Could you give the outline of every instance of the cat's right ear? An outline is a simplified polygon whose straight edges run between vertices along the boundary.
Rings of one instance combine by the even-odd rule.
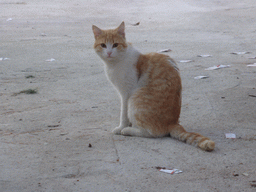
[[[102,30],[96,26],[94,25],[92,25],[92,29],[95,37],[95,39],[102,34]]]
[[[120,34],[124,39],[125,37],[125,27],[124,20],[117,29],[118,34]]]

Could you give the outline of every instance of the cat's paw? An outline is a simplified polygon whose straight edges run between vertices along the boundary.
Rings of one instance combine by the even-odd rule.
[[[143,134],[144,132],[140,129],[132,127],[127,127],[125,128],[121,131],[121,134],[124,136],[139,136],[143,137],[145,135]]]
[[[131,128],[132,127],[127,127],[121,130],[121,135],[126,136],[131,136],[131,132],[130,134],[131,130],[130,132]]]
[[[113,132],[113,133],[117,135],[121,135],[121,131],[125,128],[121,127],[117,127],[111,131]]]

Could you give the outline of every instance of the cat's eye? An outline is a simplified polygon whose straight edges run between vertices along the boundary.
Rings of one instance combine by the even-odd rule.
[[[114,43],[113,45],[113,49],[114,48],[118,47],[118,43]]]
[[[106,48],[106,44],[102,43],[101,46],[102,48]]]

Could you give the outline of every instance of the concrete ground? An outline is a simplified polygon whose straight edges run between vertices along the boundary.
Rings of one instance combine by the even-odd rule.
[[[58,191],[62,192],[129,191],[220,191],[256,191],[256,67],[250,67],[246,65],[256,63],[256,59],[249,59],[256,56],[256,30],[255,26],[256,8],[255,0],[207,0],[187,0],[139,1],[77,0],[71,1],[51,0],[1,0],[0,5],[0,160],[0,192],[11,192]],[[142,53],[153,52],[168,48],[173,50],[167,53],[176,60],[180,68],[183,84],[183,102],[180,122],[189,131],[198,132],[216,141],[216,150],[210,153],[170,138],[160,138],[154,139],[118,136],[112,134],[111,130],[119,124],[120,102],[117,93],[105,77],[102,63],[92,48],[94,39],[91,28],[92,24],[105,29],[119,26],[122,21],[126,21],[126,30],[127,40],[133,43]],[[182,170],[180,174],[169,174],[158,171],[157,166],[175,168]],[[216,65],[230,65],[229,68],[208,71],[204,69]],[[29,89],[36,89],[38,94],[25,94],[20,92]],[[236,133],[236,139],[225,139],[225,133]],[[193,79],[200,75],[210,76],[206,79]],[[233,52],[250,52],[242,55],[229,54]],[[213,56],[204,58],[196,55],[208,54]],[[193,60],[188,63],[180,63],[179,60]],[[138,26],[133,26],[136,22],[140,22]]]

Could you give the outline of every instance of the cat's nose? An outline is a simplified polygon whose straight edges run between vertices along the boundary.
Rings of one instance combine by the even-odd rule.
[[[109,57],[112,53],[113,52],[107,52],[107,53]]]

